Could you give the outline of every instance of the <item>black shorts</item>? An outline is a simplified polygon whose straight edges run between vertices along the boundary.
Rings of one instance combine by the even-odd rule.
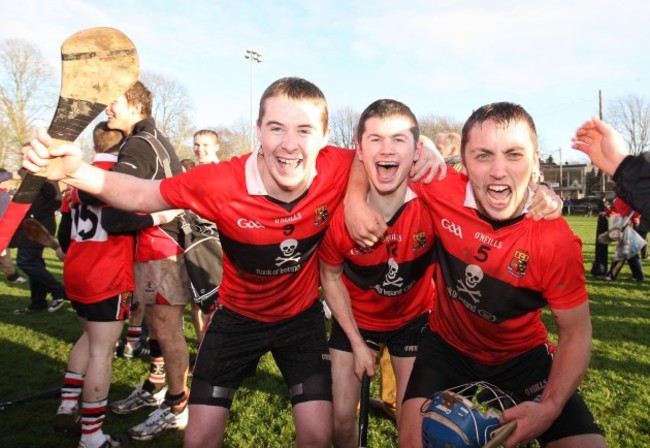
[[[215,310],[200,346],[193,373],[193,381],[189,400],[191,404],[203,404],[225,407],[230,406],[234,392],[244,379],[255,374],[260,359],[266,352],[271,352],[292,395],[292,404],[316,400],[332,400],[331,381],[331,364],[327,347],[324,316],[321,301],[316,301],[312,306],[295,317],[278,322],[268,323],[246,317],[220,306]]]
[[[463,384],[478,381],[485,381],[495,385],[510,395],[518,402],[534,400],[541,394],[546,383],[552,364],[552,355],[549,351],[547,345],[542,345],[529,351],[506,363],[498,366],[486,366],[470,360],[444,341],[440,336],[427,329],[422,336],[413,370],[405,394],[404,401],[411,398],[424,397],[428,398],[439,391]],[[544,444],[570,436],[586,434],[603,434],[581,396],[576,391],[569,400],[559,417],[539,439]]]
[[[427,323],[428,313],[426,313],[413,319],[399,329],[385,332],[381,332],[358,329],[362,337],[365,341],[372,341],[381,346],[386,346],[391,356],[400,357],[415,357],[417,353],[420,336]],[[348,352],[352,352],[350,341],[336,320],[332,319],[331,331],[329,341],[329,347],[335,349]]]
[[[94,303],[88,304],[82,303],[71,299],[72,305],[79,317],[94,322],[100,322],[123,321],[129,319],[133,294],[132,292],[126,292]]]

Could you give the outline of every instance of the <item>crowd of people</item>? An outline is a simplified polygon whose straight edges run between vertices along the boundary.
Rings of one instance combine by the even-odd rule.
[[[64,270],[63,284],[47,283],[23,265],[27,253],[42,260],[42,247],[18,253],[18,266],[30,280],[31,303],[23,315],[44,308],[47,292],[54,298],[50,310],[69,298],[79,318],[82,332],[70,355],[54,426],[63,430],[80,430],[80,448],[125,446],[125,439],[102,431],[106,413],[127,414],[147,406],[154,409],[145,421],[128,430],[128,437],[145,442],[168,430],[183,429],[185,447],[221,447],[235,392],[245,378],[252,376],[261,357],[270,351],[290,392],[297,446],[356,446],[358,435],[355,417],[362,376],[376,375],[381,352],[382,388],[392,393],[381,400],[394,412],[400,447],[422,447],[422,406],[435,392],[473,381],[487,381],[510,393],[518,404],[502,413],[502,423],[515,420],[518,424],[503,446],[510,447],[537,439],[554,447],[605,446],[604,436],[577,390],[591,357],[591,325],[580,241],[561,218],[560,198],[535,182],[540,153],[534,121],[522,106],[505,102],[482,105],[471,114],[460,135],[450,131],[436,135],[433,142],[420,134],[416,117],[406,104],[390,99],[375,100],[359,117],[354,150],[328,146],[328,111],[325,96],[315,84],[300,78],[280,78],[262,94],[257,123],[258,149],[244,156],[218,161],[219,137],[213,130],[198,131],[193,138],[196,161],[181,161],[151,116],[153,97],[141,81],[106,108],[107,120],[94,129],[95,161],[84,163],[80,149],[72,144],[50,148],[51,139],[43,129],[25,152],[23,168],[34,173],[58,157],[63,160],[48,176],[67,185],[64,195],[55,195],[47,216],[64,203],[59,233]],[[193,320],[200,343],[189,387],[189,355],[182,329],[183,310],[192,303],[177,220],[184,209],[216,224],[223,249],[223,276],[217,305],[208,317],[193,305]],[[599,119],[591,119],[577,131],[573,145],[614,178],[618,196],[632,208],[650,217],[650,157],[628,156],[620,135]],[[144,321],[149,332],[150,372],[127,398],[108,403],[113,350],[128,319],[127,350],[132,354],[141,342]],[[549,307],[558,327],[559,342],[551,343],[540,315],[543,307]],[[333,317],[328,332],[320,289]],[[164,161],[152,147],[151,138],[167,153]]]

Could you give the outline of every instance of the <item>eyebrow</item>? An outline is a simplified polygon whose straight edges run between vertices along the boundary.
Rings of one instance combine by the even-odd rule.
[[[279,126],[286,127],[286,124],[276,121],[272,120],[267,122],[264,126]],[[301,124],[296,127],[300,128],[308,128],[312,129],[315,127],[311,124],[306,123],[308,124]]]
[[[391,134],[386,137],[392,138],[400,136],[403,137],[408,135],[410,131],[406,130],[407,131],[402,131]],[[368,137],[379,137],[384,138],[385,136],[384,134],[372,133],[367,133],[369,134],[364,134]]]

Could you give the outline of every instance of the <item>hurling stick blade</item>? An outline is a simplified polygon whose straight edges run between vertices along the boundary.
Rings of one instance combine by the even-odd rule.
[[[495,448],[501,446],[506,439],[513,433],[517,425],[516,420],[511,420],[501,426],[492,433],[492,438],[485,444],[483,448]]]
[[[83,130],[113,101],[122,95],[139,79],[139,62],[137,52],[133,42],[119,30],[102,27],[83,30],[72,35],[64,41],[61,48],[62,68],[61,86],[58,104],[47,133],[55,140],[53,147],[76,140]],[[0,251],[4,249],[37,195],[47,176],[60,162],[55,160],[37,175],[27,174],[23,180],[0,223]]]
[[[49,135],[54,139],[54,147],[67,142],[73,142],[94,119],[113,101],[123,94],[139,79],[139,62],[136,49],[132,41],[124,34],[117,29],[100,27],[83,30],[72,35],[63,42],[61,49],[62,68],[61,87],[58,104],[53,118],[48,130]],[[45,177],[48,173],[48,169],[37,174]]]
[[[33,242],[55,250],[60,246],[58,242],[41,223],[34,219],[29,218],[23,221],[22,228],[24,234],[26,238]]]

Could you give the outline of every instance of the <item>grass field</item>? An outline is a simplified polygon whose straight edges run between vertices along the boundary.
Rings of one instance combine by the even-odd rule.
[[[650,402],[650,297],[647,280],[641,284],[625,280],[630,276],[629,268],[625,266],[617,282],[607,283],[587,277],[594,331],[593,352],[591,366],[581,390],[602,428],[610,447],[650,447],[650,420],[648,409]],[[80,332],[76,317],[69,304],[57,312],[15,317],[10,311],[28,304],[28,286],[13,287],[0,280],[0,401],[11,400],[60,385],[69,352]],[[291,447],[294,435],[288,392],[274,362],[266,356],[259,367],[257,376],[247,381],[237,393],[226,434],[225,447]],[[48,399],[12,406],[0,412],[0,447],[76,447],[77,438],[54,433],[49,425],[58,405],[58,399]],[[142,380],[149,366],[144,360],[116,359],[114,369],[110,400],[123,398]],[[568,221],[576,234],[582,238],[587,273],[593,260],[596,217],[569,217]],[[370,415],[369,447],[391,447],[396,445],[396,434],[391,421],[379,415]],[[104,429],[109,433],[121,432],[145,419],[147,412],[143,411],[130,416],[119,416],[108,414]],[[182,433],[169,433],[150,443],[132,442],[132,447],[178,447],[182,445]],[[47,249],[48,265],[55,274],[61,275],[61,265]],[[195,340],[188,313],[185,327],[192,354]],[[650,271],[646,260],[644,273],[649,277]],[[552,332],[552,324],[547,313],[545,318]],[[375,395],[377,385],[372,385]]]

